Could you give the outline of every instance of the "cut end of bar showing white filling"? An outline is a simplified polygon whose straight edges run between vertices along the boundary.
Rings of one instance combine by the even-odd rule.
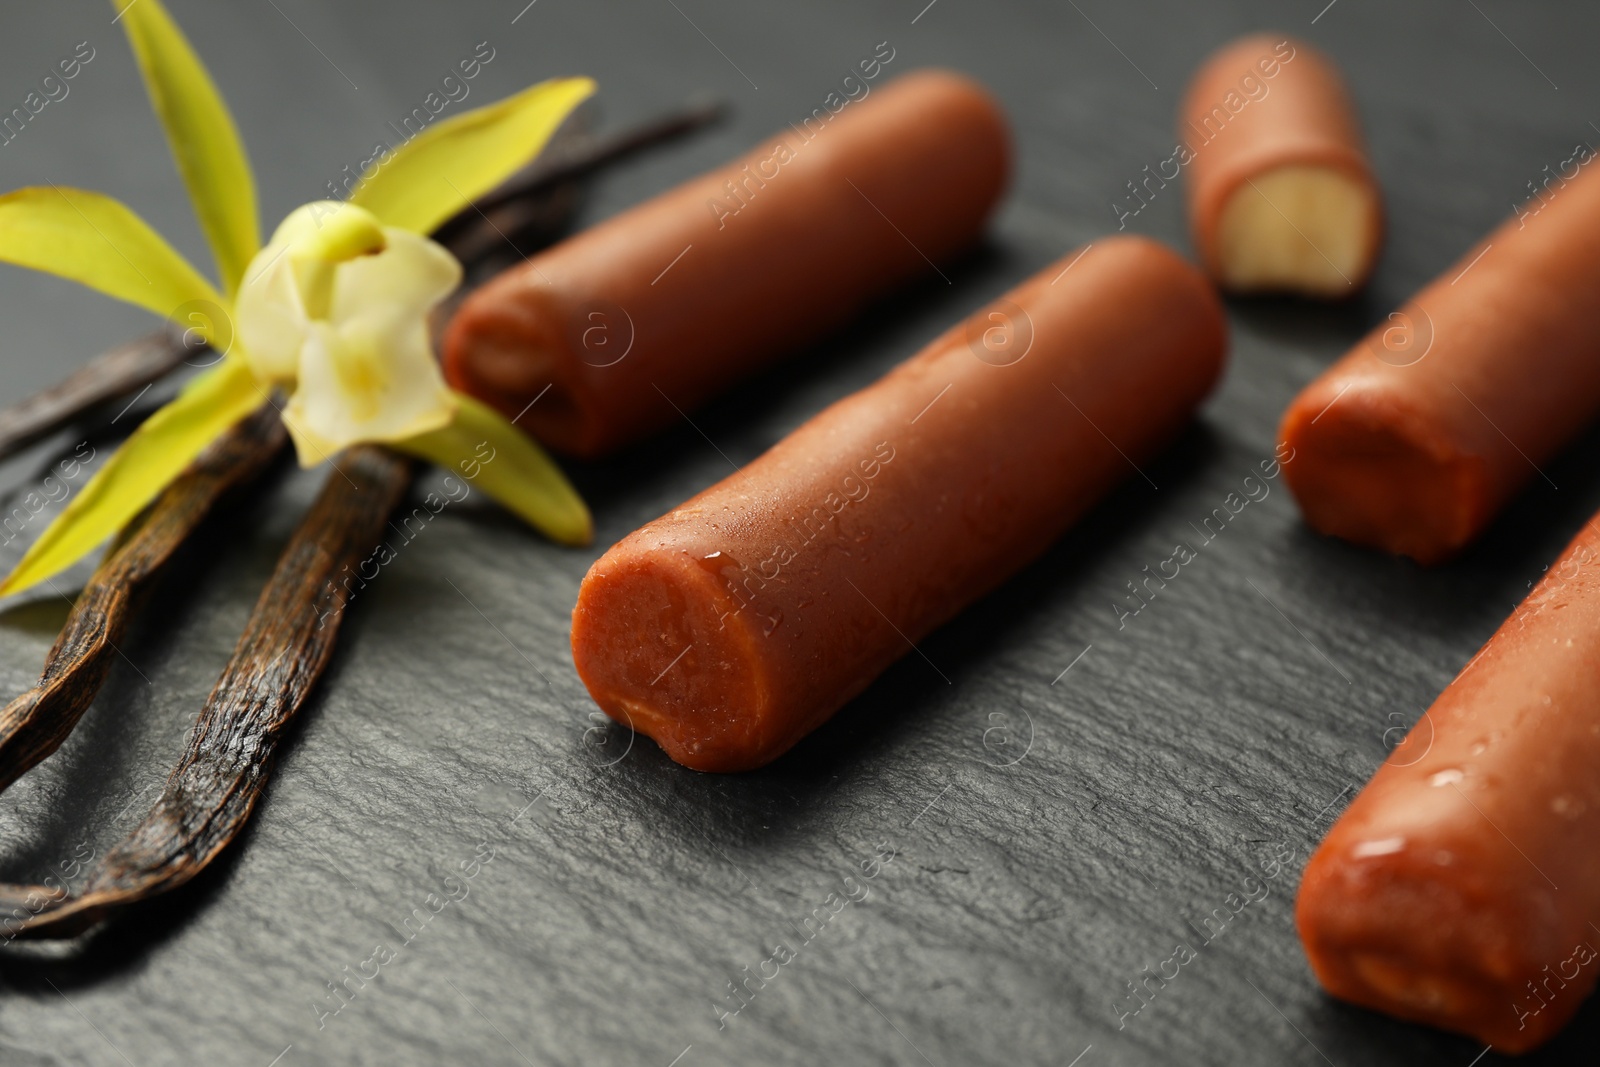
[[[1372,188],[1344,171],[1325,166],[1292,165],[1277,168],[1248,179],[1227,199],[1216,234],[1222,286],[1236,292],[1283,291],[1334,299],[1354,294],[1365,279],[1376,244],[1377,212]]]

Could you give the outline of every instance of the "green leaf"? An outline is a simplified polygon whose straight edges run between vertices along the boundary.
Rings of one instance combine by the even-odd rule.
[[[385,224],[427,234],[482,194],[490,191],[538,155],[572,110],[595,91],[595,83],[588,77],[549,80],[499,102],[432,125],[367,170],[349,200],[376,214]]]
[[[54,186],[22,188],[0,197],[0,260],[65,277],[168,318],[186,304],[203,300],[216,306],[214,313],[203,317],[209,321],[221,313],[223,298],[192,266],[147,224],[120,202],[95,192]]]
[[[205,67],[159,0],[113,0],[143,75],[154,110],[164,126],[176,164],[189,192],[197,217],[213,251],[225,292],[234,295],[249,263],[260,249],[256,196],[251,169],[233,119]]]
[[[538,445],[497,412],[469,396],[456,394],[459,405],[456,419],[447,427],[393,443],[389,446],[440,465],[485,492],[553,540],[567,545],[583,545],[592,541],[593,527],[589,510],[560,470]]]
[[[19,592],[59,573],[86,556],[135,517],[213,440],[268,399],[241,356],[234,356],[192,380],[174,400],[156,412],[140,426],[71,501],[31,547],[0,587],[0,596]]]

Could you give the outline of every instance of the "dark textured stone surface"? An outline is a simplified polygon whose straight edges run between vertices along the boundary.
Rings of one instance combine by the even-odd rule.
[[[1141,168],[1171,154],[1171,120],[1186,78],[1207,50],[1242,32],[1279,23],[1335,53],[1360,102],[1390,206],[1390,242],[1370,293],[1346,307],[1235,303],[1233,361],[1224,385],[1178,448],[1120,490],[1043,560],[924,644],[948,683],[911,655],[793,754],[756,775],[698,776],[597,724],[566,650],[568,615],[581,574],[605,545],[728,472],[727,461],[688,425],[613,461],[574,470],[599,520],[592,550],[558,550],[476,501],[446,511],[355,599],[344,642],[242,843],[192,887],[73,947],[0,951],[0,1064],[355,1064],[1048,1063],[1113,1064],[1470,1064],[1482,1046],[1334,1004],[1312,982],[1291,923],[1297,871],[1327,820],[1384,755],[1384,730],[1413,722],[1600,501],[1593,437],[1547,470],[1476,550],[1431,572],[1312,537],[1279,483],[1156,599],[1120,631],[1110,603],[1271,453],[1277,415],[1301,384],[1511,210],[1530,181],[1596,134],[1595,12],[1575,5],[1334,4],[1218,3],[1001,2],[742,4],[724,0],[598,4],[511,1],[213,4],[172,0],[237,110],[258,169],[267,226],[353,162],[480,40],[498,49],[469,104],[564,71],[600,77],[606,123],[622,124],[704,88],[737,104],[726,127],[603,177],[586,211],[597,219],[703,169],[817,105],[880,40],[897,48],[892,70],[947,63],[990,81],[1012,111],[1019,140],[1017,183],[985,251],[694,418],[727,458],[741,464],[827,402],[871,380],[957,318],[1113,223],[1108,205]],[[153,601],[102,697],[61,752],[0,799],[0,878],[30,878],[120,838],[155,794],[295,520],[323,475],[289,474],[268,497],[216,520]],[[202,263],[205,253],[106,7],[81,1],[8,13],[0,47],[0,104],[7,110],[80,39],[98,51],[70,91],[0,152],[0,188],[46,181],[103,188],[128,201]],[[0,402],[10,402],[149,325],[147,315],[8,268],[0,273]],[[0,614],[0,683],[10,693],[29,685],[65,609],[47,598]],[[1295,861],[1209,945],[1190,932],[1280,845]],[[1124,983],[1169,956],[1183,938],[1201,954],[1119,1030]],[[797,953],[723,1030],[715,1006],[781,942]],[[1535,1063],[1592,1063],[1600,1028],[1593,1005]],[[383,943],[395,957],[320,1029],[316,1006]],[[1169,188],[1128,227],[1186,247],[1178,188]],[[867,892],[805,940],[797,928],[849,875]],[[405,919],[456,886],[464,887],[406,943]],[[7,487],[29,480],[44,452],[4,467]],[[863,878],[881,842],[895,859]]]

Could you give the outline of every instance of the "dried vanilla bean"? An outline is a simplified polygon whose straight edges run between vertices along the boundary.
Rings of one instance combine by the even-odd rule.
[[[721,102],[711,101],[689,106],[614,134],[576,136],[567,143],[553,143],[531,167],[487,194],[439,226],[433,236],[469,267],[470,274],[480,274],[484,266],[496,268],[521,254],[523,243],[539,246],[554,239],[576,206],[575,196],[565,194],[578,179],[638,151],[703,128],[717,120],[724,113]]]
[[[125,907],[183,884],[204,868],[241,829],[265,784],[276,742],[327,664],[347,595],[331,578],[370,550],[409,480],[410,462],[379,449],[362,446],[334,461],[348,477],[330,477],[313,509],[302,522],[247,623],[246,632],[201,715],[182,761],[149,817],[93,870],[76,896],[43,886],[0,885],[0,937],[69,937]],[[51,653],[41,683],[0,711],[0,791],[55,750],[77,722],[103,682],[137,594],[201,520],[223,490],[220,469],[200,469],[228,452],[239,483],[261,471],[284,446],[285,436],[276,412],[265,408],[220,439],[127,530],[90,580]],[[689,108],[614,136],[587,138],[447,220],[434,235],[472,271],[520,240],[536,249],[556,240],[576,207],[571,181],[631,152],[701,128],[721,114],[719,104]],[[60,427],[103,398],[68,409],[51,428]]]
[[[92,702],[113,664],[136,598],[226,492],[258,477],[285,446],[287,436],[276,411],[268,404],[213,442],[121,535],[83,589],[49,655],[38,683],[0,710],[0,791],[56,750]]]
[[[571,146],[554,145],[522,176],[513,178],[476,201],[478,209],[491,215],[500,207],[538,192],[556,183],[584,176],[602,166],[622,159],[636,151],[693,132],[718,120],[724,114],[724,105],[718,100],[705,100],[613,134],[589,135],[576,139]]]
[[[194,353],[183,345],[181,338],[166,330],[160,330],[100,355],[60,383],[0,412],[0,459],[4,459],[59,430],[89,410],[140,390],[173,371]]]
[[[409,486],[412,462],[380,448],[360,445],[334,458],[335,471],[288,543],[247,624],[246,629],[192,731],[184,755],[146,819],[93,867],[76,895],[30,885],[0,885],[0,937],[68,937],[126,907],[186,883],[203,869],[242,829],[267,782],[277,744],[322,673],[332,653],[349,593],[339,576],[346,567],[354,568],[381,540],[386,523]]]

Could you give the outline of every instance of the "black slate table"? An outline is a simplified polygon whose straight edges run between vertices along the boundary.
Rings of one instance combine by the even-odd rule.
[[[705,90],[736,108],[721,129],[611,171],[593,186],[583,217],[597,220],[718,162],[815,107],[882,41],[895,50],[891,71],[948,64],[989,82],[1011,111],[1019,146],[1015,185],[983,250],[743,388],[656,441],[573,473],[599,521],[591,550],[556,549],[477,501],[446,511],[356,598],[337,660],[294,734],[257,818],[225,860],[185,890],[74,945],[0,949],[0,1064],[793,1064],[1494,1064],[1480,1045],[1336,1004],[1313,983],[1291,923],[1300,866],[1330,820],[1600,502],[1600,439],[1590,438],[1549,466],[1472,552],[1431,571],[1309,534],[1280,480],[1137,616],[1121,620],[1113,604],[1272,452],[1278,413],[1305,382],[1529,195],[1527,183],[1600,136],[1599,14],[1590,5],[1458,3],[926,0],[748,3],[714,0],[203,3],[172,0],[247,131],[267,226],[335,179],[481,41],[495,50],[468,103],[490,100],[552,73],[589,73],[601,80],[603,125],[614,129]],[[717,778],[687,771],[599,720],[569,661],[567,620],[581,574],[603,547],[754,456],[825,404],[872,380],[953,321],[1075,246],[1116,228],[1112,204],[1145,166],[1171,155],[1173,116],[1187,78],[1207,51],[1244,32],[1274,26],[1305,37],[1338,57],[1358,99],[1389,206],[1389,242],[1369,292],[1336,308],[1273,300],[1232,302],[1233,354],[1225,381],[1178,447],[1120,489],[1038,564],[936,634],[794,752],[760,773]],[[155,595],[101,698],[62,751],[0,799],[0,879],[35,878],[117,841],[155,794],[295,519],[326,472],[292,473],[210,526]],[[0,47],[0,111],[83,40],[96,52],[77,80],[0,153],[0,188],[50,181],[104,189],[129,202],[200,262],[206,255],[109,8],[79,0],[7,11]],[[149,325],[147,316],[53,280],[0,271],[0,403],[14,401]],[[0,613],[0,682],[8,694],[30,685],[66,609],[47,597]],[[1531,1064],[1594,1063],[1600,1023],[1594,1004]],[[1178,188],[1161,191],[1127,228],[1188,248]],[[1181,941],[1197,954],[1144,1005],[1128,988],[1171,957]],[[3,468],[6,488],[25,487],[70,434]],[[1275,858],[1266,893],[1222,924],[1215,912]]]

